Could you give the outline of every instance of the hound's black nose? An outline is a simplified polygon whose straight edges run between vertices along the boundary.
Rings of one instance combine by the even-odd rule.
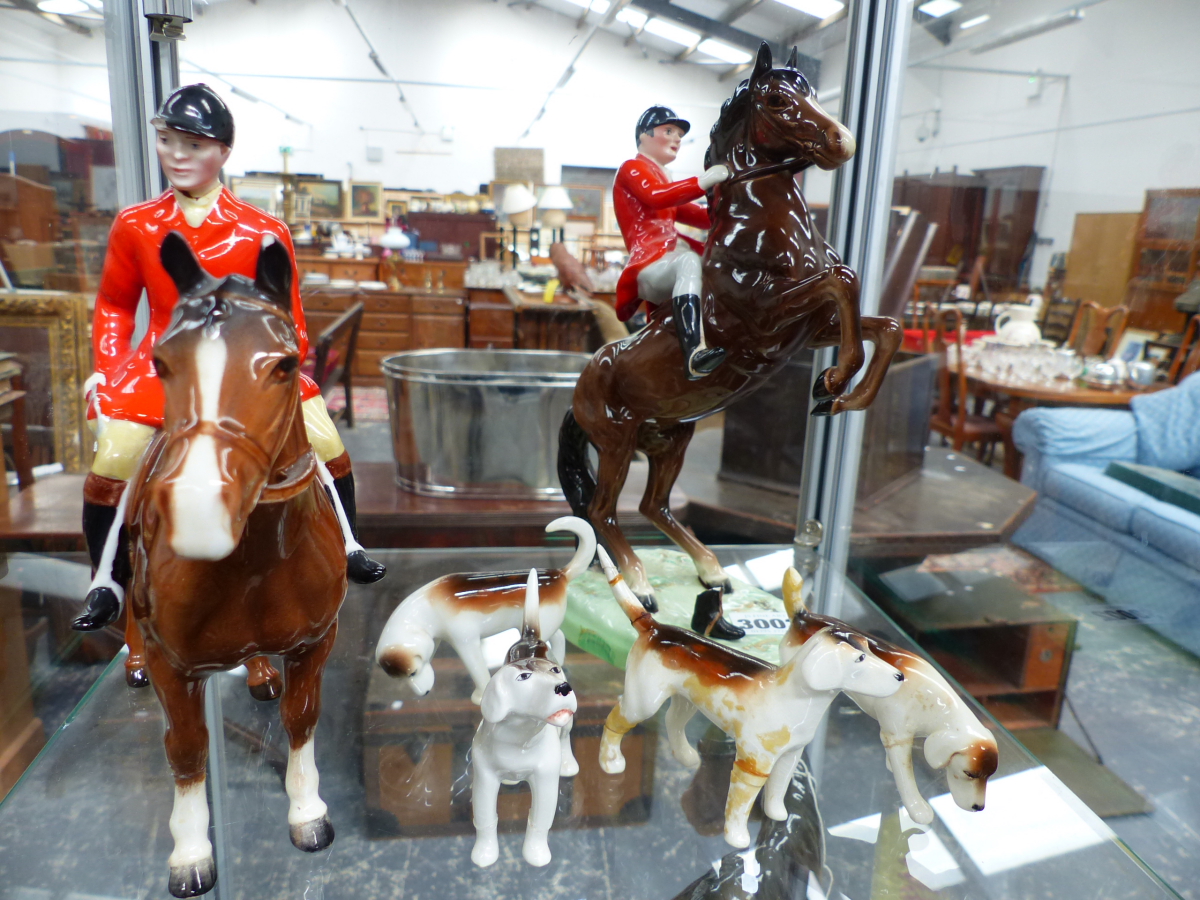
[[[897,671],[895,678],[897,681],[902,682],[905,680],[905,676],[901,673]]]
[[[554,692],[559,695],[565,696],[571,693],[572,689],[569,683],[564,681],[554,687]]]
[[[983,804],[973,804],[971,808],[974,811],[980,811],[984,809]]]

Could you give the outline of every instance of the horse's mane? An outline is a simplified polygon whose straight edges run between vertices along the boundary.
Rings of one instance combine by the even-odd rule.
[[[710,131],[710,144],[703,159],[705,168],[727,160],[735,142],[741,135],[743,127],[748,116],[751,96],[750,88],[751,82],[756,79],[752,76],[739,84],[732,95],[723,103],[717,120]],[[813,94],[811,86],[801,71],[793,67],[772,68],[766,73],[767,77],[778,77],[794,82],[806,96]]]

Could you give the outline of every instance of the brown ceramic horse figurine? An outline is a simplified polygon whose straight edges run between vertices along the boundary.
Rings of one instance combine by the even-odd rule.
[[[712,188],[709,198],[711,226],[703,256],[704,329],[709,345],[727,350],[726,362],[704,378],[689,382],[668,303],[656,308],[647,327],[634,337],[601,347],[581,375],[561,430],[558,466],[560,481],[576,516],[587,518],[616,558],[628,584],[651,612],[657,607],[645,571],[619,527],[615,510],[634,452],[640,448],[650,459],[649,479],[639,510],[691,557],[705,586],[727,588],[728,581],[714,554],[672,516],[667,502],[698,419],[717,412],[755,389],[803,347],[839,346],[838,364],[822,373],[814,391],[816,416],[866,408],[874,398],[903,335],[897,322],[887,317],[860,317],[858,279],[817,231],[793,174],[813,164],[831,171],[851,159],[856,145],[848,130],[821,109],[808,82],[790,59],[786,68],[773,68],[770,51],[764,42],[751,75],[725,104],[711,134],[705,166],[723,163],[733,172],[729,180]],[[859,385],[849,384],[864,362],[863,336],[877,346]],[[598,451],[598,471],[592,474],[586,453],[589,442]]]
[[[280,713],[291,744],[286,779],[291,840],[300,850],[319,851],[332,843],[333,830],[318,792],[313,737],[319,714],[322,673],[336,635],[338,611],[346,593],[346,565],[342,534],[334,507],[317,476],[320,467],[306,437],[299,399],[297,335],[290,317],[291,264],[285,247],[274,241],[262,249],[254,282],[237,274],[218,281],[204,272],[182,236],[172,233],[164,240],[160,256],[181,294],[171,326],[154,348],[155,365],[166,395],[164,430],[152,444],[129,489],[128,523],[132,549],[131,607],[144,639],[146,664],[166,717],[165,747],[177,786],[170,826],[175,843],[170,859],[169,891],[178,898],[210,891],[217,876],[209,839],[205,773],[208,739],[203,710],[206,678],[267,653],[283,657],[284,681]]]

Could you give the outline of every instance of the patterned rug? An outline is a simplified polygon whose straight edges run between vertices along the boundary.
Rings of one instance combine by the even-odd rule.
[[[993,545],[976,548],[955,554],[928,555],[917,570],[927,572],[984,571],[1010,580],[1029,593],[1051,593],[1083,590],[1080,585],[1046,563],[1021,549],[1007,545]]]
[[[354,386],[353,391],[353,411],[356,422],[385,422],[389,419],[386,389],[381,387]],[[342,387],[337,385],[327,399],[327,408],[332,414],[345,408],[345,399]]]

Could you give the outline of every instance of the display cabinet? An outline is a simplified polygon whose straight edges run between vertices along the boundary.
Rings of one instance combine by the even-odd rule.
[[[471,683],[452,651],[438,655],[435,691],[417,699],[374,665],[374,647],[390,611],[412,589],[445,572],[507,570],[564,563],[571,552],[566,549],[384,551],[378,555],[392,574],[373,587],[352,586],[340,618],[338,640],[327,670],[315,754],[337,838],[328,851],[304,855],[288,843],[283,775],[288,753],[276,703],[252,700],[241,672],[215,675],[209,682],[211,833],[220,869],[214,897],[598,898],[797,897],[819,898],[930,897],[1032,900],[1067,897],[1152,898],[1175,896],[1083,803],[979,707],[973,707],[999,741],[999,769],[988,784],[986,809],[969,814],[951,803],[943,776],[916,760],[918,783],[938,815],[928,832],[898,814],[899,798],[872,720],[839,695],[788,791],[788,826],[766,826],[754,812],[752,851],[734,851],[720,836],[733,746],[698,716],[688,730],[702,757],[699,769],[684,768],[669,752],[660,716],[626,738],[627,770],[607,776],[595,764],[601,719],[621,691],[622,672],[571,646],[565,668],[580,697],[580,712],[572,738],[581,773],[561,780],[548,867],[532,868],[519,853],[529,792],[522,786],[502,789],[500,859],[487,870],[471,865],[469,736],[480,715],[468,699]],[[153,691],[127,688],[119,658],[105,672],[0,807],[0,900],[97,894],[112,897],[165,896],[172,786],[162,744],[162,715]],[[789,547],[718,547],[720,560],[734,576],[772,588],[793,556]],[[850,585],[837,579],[843,618],[876,635],[912,647],[890,620]],[[25,559],[26,589],[48,590]]]

